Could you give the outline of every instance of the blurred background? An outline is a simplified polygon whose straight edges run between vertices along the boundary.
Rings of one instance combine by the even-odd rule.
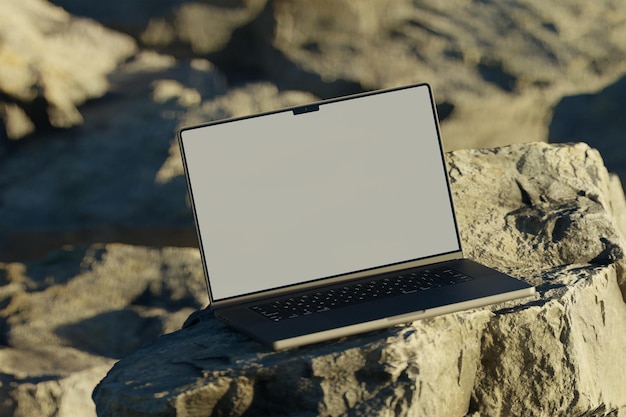
[[[545,2],[541,0],[359,0],[112,0],[106,3],[77,0],[1,0],[0,11],[0,260],[17,260],[35,256],[67,242],[124,242],[133,244],[195,246],[195,237],[179,157],[174,142],[177,127],[356,92],[419,82],[431,82],[438,103],[445,150],[498,146],[517,142],[550,141],[559,142],[584,141],[600,150],[610,170],[624,176],[626,167],[624,146],[626,85],[626,5],[622,0]]]
[[[609,170],[626,179],[626,1],[560,0],[223,0],[0,0],[0,416],[95,416],[90,393],[114,363],[157,336],[179,329],[188,315],[208,302],[175,132],[179,127],[374,89],[428,81],[433,86],[446,150],[489,147],[525,142],[586,142],[600,151]]]

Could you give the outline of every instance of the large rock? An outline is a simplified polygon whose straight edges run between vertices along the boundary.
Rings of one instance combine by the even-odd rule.
[[[624,266],[622,237],[626,232],[626,207],[622,187],[616,177],[608,173],[597,150],[589,148],[586,144],[552,145],[538,143],[530,145],[518,145],[490,150],[468,150],[449,154],[448,162],[450,179],[455,197],[457,216],[466,255],[502,269],[515,268],[520,274],[528,265],[534,270],[539,264],[544,269],[564,264],[595,263],[617,265],[620,283],[626,290],[626,281],[620,276]],[[488,197],[479,199],[481,191]]]
[[[370,89],[427,81],[433,84],[438,101],[447,104],[443,132],[450,149],[491,146],[528,141],[528,137],[546,139],[553,106],[563,96],[593,91],[609,84],[626,72],[626,30],[621,22],[626,15],[626,4],[618,1],[603,3],[603,7],[591,7],[583,0],[572,1],[548,7],[540,0],[519,0],[502,5],[496,2],[389,1],[372,0],[355,3],[349,0],[322,0],[303,4],[296,0],[268,1],[265,11],[234,34],[231,44],[213,60],[218,64],[223,61],[254,70],[276,81],[282,87],[311,91],[320,96],[337,95],[356,89]]]
[[[140,1],[114,0],[106,5],[78,0],[53,0],[71,12],[97,19],[104,24],[133,35],[140,45],[179,57],[199,56],[211,60],[233,80],[260,78],[273,82],[281,89],[307,91],[321,97],[336,96],[357,91],[427,81],[433,83],[438,101],[444,105],[440,110],[448,149],[494,146],[527,141],[528,136],[542,141],[548,138],[553,109],[564,96],[591,94],[604,88],[626,73],[626,31],[623,22],[626,15],[626,2],[614,0],[591,5],[583,0],[564,2],[547,7],[542,0],[515,0],[503,4],[491,1],[467,2],[442,2],[434,0],[320,0],[305,2],[294,0],[243,0],[226,2],[222,0],[163,0],[156,5]],[[608,126],[620,120],[619,116],[598,112],[593,114],[595,139],[603,137]],[[620,98],[617,108],[624,107]]]
[[[0,263],[0,414],[18,417],[63,417],[96,415],[90,395],[93,388],[118,358],[129,354],[159,335],[179,329],[188,315],[207,304],[207,295],[201,269],[198,250],[194,248],[172,248],[154,249],[116,244],[61,248],[38,260],[21,263]]]
[[[107,76],[122,61],[136,51],[136,42],[128,36],[110,30],[91,20],[73,17],[62,9],[42,0],[3,0],[0,4],[0,97],[0,117],[7,139],[18,139],[39,129],[54,128],[66,128],[80,124],[83,120],[77,106],[92,98],[103,96],[108,90]]]
[[[4,43],[0,53],[0,88],[11,93],[0,94],[0,112],[12,121],[0,133],[0,259],[15,260],[38,256],[65,243],[120,242],[143,245],[194,245],[195,238],[174,131],[179,126],[307,102],[325,96],[416,81],[429,81],[434,85],[446,149],[481,147],[536,138],[553,140],[596,140],[611,169],[623,173],[618,144],[621,82],[601,90],[626,71],[622,26],[623,2],[607,2],[589,9],[579,1],[547,8],[535,0],[522,0],[499,5],[488,1],[467,6],[426,2],[390,1],[319,1],[302,4],[288,0],[204,1],[164,0],[155,4],[138,1],[87,2],[72,0],[54,0],[68,11],[131,34],[135,39],[104,28],[92,20],[72,16],[60,8],[39,0],[11,1],[0,3],[0,34]],[[31,116],[50,124],[47,110],[82,119],[80,128],[35,134],[29,142],[8,140],[33,129]],[[598,91],[595,95],[560,101],[564,95]],[[158,53],[136,50],[136,44],[162,51]],[[587,114],[581,114],[580,108],[594,108]],[[64,94],[47,96],[52,90]],[[250,77],[268,80],[250,82]]]
[[[619,286],[624,287],[624,239],[615,214],[624,210],[624,194],[606,172],[598,152],[583,144],[558,146],[539,143],[484,150],[454,152],[448,155],[453,192],[466,254],[537,285],[537,297],[415,322],[380,331],[283,352],[273,352],[220,323],[206,312],[192,316],[184,329],[159,338],[118,362],[93,392],[98,416],[319,415],[445,415],[449,416],[546,415],[616,415],[626,412],[626,363],[621,353],[626,342],[626,306]]]

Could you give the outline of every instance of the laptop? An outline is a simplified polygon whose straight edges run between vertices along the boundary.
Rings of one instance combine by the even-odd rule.
[[[275,350],[286,349],[357,334],[435,316],[533,295],[535,287],[463,257],[431,87],[426,83],[336,98],[291,108],[182,128],[178,134],[212,312],[217,318]]]

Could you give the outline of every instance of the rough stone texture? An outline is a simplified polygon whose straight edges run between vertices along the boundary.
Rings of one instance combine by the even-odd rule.
[[[90,396],[92,389],[117,359],[129,354],[159,335],[179,329],[187,316],[207,303],[206,289],[202,275],[198,250],[194,248],[174,248],[152,249],[116,244],[68,248],[54,251],[40,260],[23,263],[0,263],[0,388],[0,415],[54,417],[87,416],[96,414]]]
[[[614,80],[626,72],[624,53],[624,3],[611,1],[592,7],[577,1],[547,7],[538,0],[468,4],[396,1],[318,1],[305,4],[283,1],[164,0],[157,2],[114,0],[105,4],[72,0],[54,0],[68,11],[135,36],[135,42],[88,19],[75,17],[43,1],[3,1],[0,32],[7,40],[0,52],[0,79],[7,79],[7,87],[44,94],[41,84],[63,86],[66,102],[83,92],[85,98],[106,95],[73,108],[84,124],[67,131],[37,132],[26,141],[11,141],[0,127],[0,257],[5,260],[32,258],[68,243],[119,242],[142,245],[196,245],[193,224],[186,198],[174,130],[182,125],[302,103],[322,96],[424,80],[434,84],[446,149],[469,148],[527,140],[588,141],[601,150],[611,171],[623,173],[625,154],[620,144],[623,82]],[[155,48],[159,53],[142,50],[132,53],[135,44]],[[18,49],[20,40],[33,38],[28,47]],[[161,40],[148,46],[143,36]],[[14,102],[0,94],[8,109]],[[27,121],[22,110],[14,121]],[[54,66],[72,64],[70,77],[66,68]]]
[[[436,318],[424,324],[411,325],[373,333],[343,341],[280,353],[272,353],[210,318],[186,330],[168,335],[119,363],[109,374],[94,394],[99,416],[172,415],[203,416],[216,415],[297,415],[405,415],[409,412],[421,412],[425,415],[464,415],[467,409],[479,359],[480,337],[490,312],[483,310]],[[153,352],[159,351],[158,366],[154,366],[156,358]]]
[[[98,416],[319,415],[345,416],[434,415],[460,416],[537,415],[616,415],[626,413],[626,379],[622,350],[626,325],[626,306],[619,287],[624,288],[624,239],[612,210],[623,205],[624,194],[614,188],[598,152],[583,144],[557,146],[540,143],[483,150],[453,152],[447,156],[466,254],[537,285],[538,296],[495,306],[438,317],[363,335],[282,352],[272,352],[223,325],[206,313],[192,316],[184,329],[161,337],[118,362],[93,392]]]
[[[587,263],[616,264],[619,268],[624,269],[622,237],[626,231],[623,190],[614,183],[603,164],[599,152],[582,143],[561,146],[536,143],[531,146],[517,145],[490,150],[472,150],[451,153],[448,159],[450,178],[454,192],[458,221],[462,225],[461,234],[467,256],[497,267],[522,269],[528,266],[541,265],[546,268],[566,264]],[[477,190],[489,191],[490,198],[476,198],[481,193]]]
[[[445,104],[444,136],[451,149],[492,146],[526,141],[529,137],[541,140],[548,137],[553,107],[565,96],[593,94],[611,84],[626,72],[626,2],[614,0],[594,4],[581,0],[549,4],[541,0],[446,2],[431,0],[320,0],[304,2],[297,0],[266,0],[225,2],[221,0],[159,2],[160,7],[150,15],[152,4],[119,0],[108,3],[118,5],[106,13],[99,4],[72,0],[54,0],[72,12],[92,17],[123,31],[129,18],[136,21],[128,31],[140,44],[180,57],[203,54],[234,79],[246,74],[271,80],[281,88],[307,91],[322,97],[422,81],[433,82],[438,101]],[[620,118],[597,112],[592,119],[619,122]],[[132,8],[133,18],[122,12]],[[559,140],[585,139],[566,137]],[[599,122],[602,132],[606,123]]]
[[[574,265],[546,273],[542,277],[542,297],[538,302],[528,303],[520,313],[505,310],[504,314],[498,314],[489,322],[483,335],[481,362],[472,395],[470,410],[476,410],[482,415],[543,415],[547,416],[590,415],[623,415],[626,410],[626,377],[624,373],[623,336],[626,323],[626,309],[618,286],[615,266],[590,267],[586,265]]]
[[[76,107],[89,99],[104,95],[108,88],[106,76],[123,60],[135,52],[136,44],[132,38],[105,28],[94,21],[73,17],[62,9],[42,0],[3,0],[0,5],[0,119],[8,139],[18,139],[33,132],[38,128],[66,128],[82,123],[82,116]]]

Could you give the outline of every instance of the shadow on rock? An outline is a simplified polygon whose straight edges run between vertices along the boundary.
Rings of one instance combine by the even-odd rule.
[[[65,339],[75,348],[91,353],[111,358],[118,359],[135,351],[149,341],[153,340],[163,332],[163,323],[159,317],[145,317],[131,309],[118,310],[106,312],[78,322],[59,326],[56,330],[56,334]]]
[[[624,118],[624,109],[626,105],[626,75],[595,94],[586,94],[564,97],[555,107],[552,121],[549,126],[549,141],[557,143],[582,141],[599,150],[609,171],[619,174],[622,184],[626,184],[626,148],[623,143],[626,130],[626,118]]]

